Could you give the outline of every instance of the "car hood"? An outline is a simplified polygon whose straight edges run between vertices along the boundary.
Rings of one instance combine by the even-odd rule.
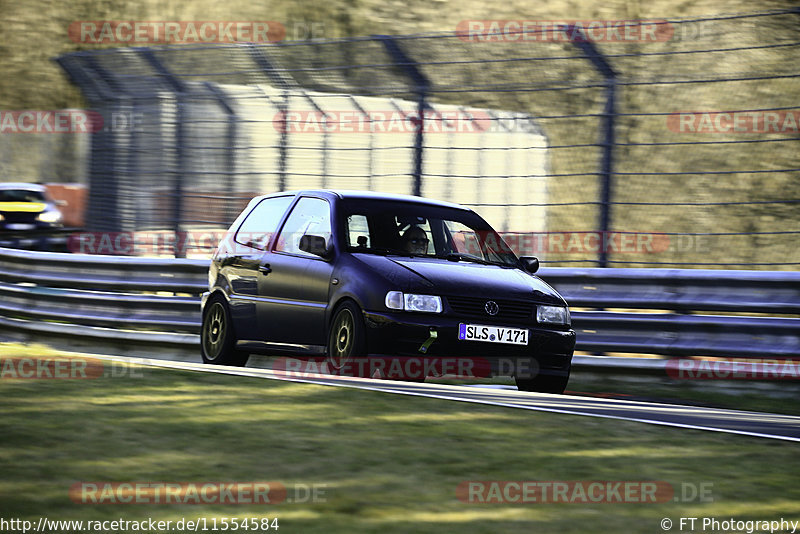
[[[554,289],[537,277],[518,269],[460,261],[456,262],[442,259],[392,257],[360,254],[358,258],[375,268],[390,281],[407,283],[397,288],[406,291],[421,291],[444,295],[460,295],[493,298],[510,298],[530,300],[539,303],[564,305],[564,301]]]

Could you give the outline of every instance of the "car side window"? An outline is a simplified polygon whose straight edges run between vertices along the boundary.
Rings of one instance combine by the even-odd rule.
[[[331,233],[331,223],[330,208],[328,202],[317,198],[305,197],[300,199],[290,214],[278,238],[275,250],[295,254],[315,257],[315,255],[301,250],[300,245],[301,238],[306,235],[312,235],[324,237],[326,245],[330,243]]]
[[[235,241],[240,244],[263,250],[268,246],[270,239],[276,231],[282,217],[292,200],[293,196],[283,196],[264,199],[251,211],[242,224],[236,234]]]
[[[358,214],[354,214],[347,217],[347,227],[348,247],[354,247],[369,248],[371,244],[369,228],[367,217],[364,215]]]

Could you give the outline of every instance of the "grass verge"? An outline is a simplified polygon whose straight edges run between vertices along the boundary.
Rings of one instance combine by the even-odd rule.
[[[660,532],[660,519],[692,516],[747,520],[800,519],[797,445],[776,441],[582,417],[542,413],[346,389],[219,375],[136,368],[119,376],[82,380],[0,380],[0,461],[4,471],[0,487],[0,517],[68,519],[164,519],[228,517],[279,517],[281,532],[618,532]],[[266,481],[325,487],[324,502],[271,505],[84,505],[71,502],[68,491],[76,481],[145,482]],[[654,504],[467,504],[455,497],[458,484],[471,480],[535,480],[544,481],[597,480],[664,481],[681,490],[710,484],[711,500]],[[0,344],[0,355],[55,356],[55,351]]]

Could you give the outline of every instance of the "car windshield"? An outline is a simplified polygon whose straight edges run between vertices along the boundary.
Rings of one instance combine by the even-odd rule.
[[[518,267],[518,259],[510,248],[490,225],[473,211],[405,202],[379,201],[345,202],[344,218],[346,243],[349,251],[374,254],[428,257],[479,263],[487,263]]]
[[[0,190],[0,202],[44,202],[45,198],[42,192],[34,190],[16,189],[10,189],[6,190]]]

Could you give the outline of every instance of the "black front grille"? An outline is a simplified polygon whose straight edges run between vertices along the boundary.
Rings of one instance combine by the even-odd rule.
[[[38,213],[26,212],[0,212],[4,219],[4,222],[9,223],[35,223],[38,215]]]
[[[464,316],[482,318],[517,319],[521,319],[532,318],[535,307],[533,303],[523,301],[503,299],[480,298],[470,297],[446,297],[451,309],[455,314]],[[486,303],[491,300],[498,304],[499,310],[497,314],[493,316],[487,313],[486,308]]]

